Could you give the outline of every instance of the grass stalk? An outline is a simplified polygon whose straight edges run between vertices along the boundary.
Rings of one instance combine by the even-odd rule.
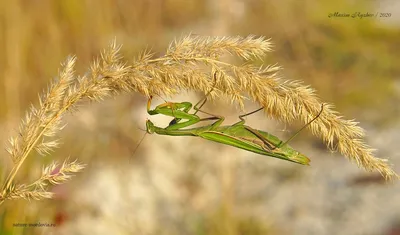
[[[62,163],[59,170],[49,173],[57,163],[52,163],[43,169],[42,174],[34,183],[15,183],[15,177],[27,158],[34,150],[43,155],[47,155],[59,145],[56,135],[64,126],[62,119],[65,114],[76,109],[77,104],[85,100],[100,101],[108,97],[115,96],[123,92],[138,92],[147,97],[154,95],[171,96],[182,90],[194,90],[206,93],[215,85],[210,98],[224,96],[243,107],[243,102],[247,97],[263,106],[268,115],[289,123],[297,119],[306,123],[319,112],[322,103],[316,95],[314,90],[298,81],[283,80],[278,73],[281,68],[275,65],[258,67],[248,63],[254,59],[261,59],[272,50],[272,43],[262,37],[203,37],[189,35],[171,44],[164,55],[156,59],[150,51],[145,51],[132,62],[123,61],[118,52],[120,47],[114,42],[94,61],[89,70],[84,76],[79,76],[74,73],[75,57],[68,58],[57,78],[40,97],[39,107],[31,107],[21,124],[18,135],[9,139],[10,144],[7,150],[14,164],[0,192],[0,204],[9,199],[21,198],[38,200],[53,197],[48,190],[48,185],[64,183],[73,175],[84,168],[84,164],[75,161]],[[368,171],[379,171],[387,180],[399,177],[392,169],[385,159],[373,157],[373,150],[363,142],[364,131],[354,120],[344,120],[333,108],[332,104],[324,104],[324,109],[319,118],[312,123],[309,127],[313,134],[323,139],[329,148],[340,151],[344,155]],[[241,65],[236,65],[222,61],[221,57],[226,54],[238,57],[246,62]],[[213,83],[213,74],[217,74],[217,83]]]

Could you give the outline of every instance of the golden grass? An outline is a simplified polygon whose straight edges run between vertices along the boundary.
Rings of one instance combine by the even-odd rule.
[[[41,177],[31,184],[20,184],[13,181],[23,163],[33,150],[43,155],[48,154],[60,144],[54,136],[65,126],[62,122],[62,118],[67,112],[76,109],[78,103],[84,100],[99,101],[122,92],[139,92],[147,97],[151,95],[173,95],[184,89],[201,91],[207,93],[215,84],[211,97],[223,95],[242,106],[246,92],[251,99],[261,104],[269,115],[288,122],[298,119],[305,123],[317,115],[322,104],[312,89],[298,81],[287,81],[278,76],[279,66],[256,67],[248,63],[239,66],[221,61],[221,57],[226,53],[237,56],[246,61],[256,58],[261,58],[273,48],[271,42],[261,37],[203,37],[189,35],[171,44],[164,56],[156,58],[147,50],[129,65],[118,53],[120,47],[113,43],[95,60],[86,74],[81,76],[75,74],[74,69],[76,58],[71,56],[63,65],[58,77],[40,97],[39,108],[31,107],[21,125],[18,135],[10,139],[10,144],[7,150],[14,164],[2,188],[0,196],[0,204],[6,200],[19,198],[32,199],[52,198],[52,193],[48,191],[48,185],[65,183],[73,174],[82,170],[84,165],[75,161],[66,161],[60,165],[53,163],[43,169]],[[371,148],[363,142],[364,131],[354,121],[342,119],[330,104],[325,104],[322,114],[310,126],[312,133],[322,138],[331,149],[336,149],[368,171],[379,171],[387,180],[399,177],[388,164],[386,159],[375,158]],[[213,82],[212,74],[217,74],[217,83]]]

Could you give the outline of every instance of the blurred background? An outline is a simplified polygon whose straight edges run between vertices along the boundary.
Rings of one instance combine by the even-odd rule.
[[[51,188],[56,194],[55,200],[31,201],[18,200],[5,202],[0,209],[0,234],[185,234],[202,235],[349,234],[393,235],[400,234],[400,186],[398,182],[385,184],[378,174],[365,172],[339,154],[329,152],[321,142],[305,131],[292,142],[292,146],[312,159],[312,166],[306,167],[254,154],[197,138],[147,135],[139,147],[135,150],[144,133],[146,114],[146,99],[138,94],[125,94],[101,103],[83,104],[78,111],[66,117],[67,126],[60,134],[63,144],[52,156],[42,157],[34,153],[29,157],[16,180],[27,183],[36,179],[44,165],[54,160],[62,161],[69,156],[87,164],[87,168],[66,184]],[[400,137],[399,113],[400,89],[399,43],[400,39],[400,6],[397,1],[373,0],[304,1],[230,0],[71,0],[67,1],[35,0],[0,1],[0,139],[3,144],[13,135],[30,104],[38,105],[38,95],[57,74],[60,64],[69,54],[77,55],[77,74],[84,74],[95,57],[114,38],[123,45],[121,53],[129,63],[143,49],[150,48],[158,55],[162,55],[172,40],[191,33],[207,36],[256,35],[272,38],[275,50],[264,59],[265,64],[279,63],[284,69],[281,74],[288,79],[301,80],[315,88],[323,101],[334,103],[338,111],[348,119],[356,119],[367,131],[367,143],[377,149],[376,156],[390,159],[400,173],[400,157],[396,145]],[[277,123],[257,113],[246,120],[251,126],[271,132],[283,139],[289,138],[300,126]],[[223,100],[205,105],[205,109],[227,117],[227,123],[235,123],[241,111]],[[390,17],[371,18],[327,17],[335,13],[391,13]],[[201,98],[200,94],[186,92],[174,97],[163,97],[169,100],[195,102]],[[11,169],[11,161],[5,151],[0,151],[2,181]],[[56,228],[16,228],[12,223],[37,223],[56,223]],[[151,117],[159,126],[167,125],[169,120]],[[258,106],[249,102],[246,106],[246,112]],[[153,105],[164,102],[155,98]]]

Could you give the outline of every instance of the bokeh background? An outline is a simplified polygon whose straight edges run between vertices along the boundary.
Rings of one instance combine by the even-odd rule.
[[[9,201],[0,207],[0,234],[185,234],[202,235],[349,234],[378,234],[391,235],[400,234],[400,186],[398,182],[385,184],[378,174],[364,172],[338,154],[329,152],[321,142],[305,130],[291,145],[312,159],[312,167],[304,167],[195,138],[148,135],[137,149],[147,115],[145,108],[146,99],[138,94],[125,94],[101,103],[84,103],[78,111],[66,117],[67,126],[60,134],[63,146],[46,158],[32,153],[16,179],[21,182],[30,182],[36,178],[44,165],[54,160],[62,161],[69,156],[87,164],[87,168],[67,183],[53,188],[56,196],[55,200],[33,201]],[[171,40],[190,33],[209,36],[249,35],[253,34],[272,38],[276,48],[264,60],[265,64],[280,64],[284,69],[281,74],[288,79],[301,80],[315,88],[323,101],[334,103],[340,113],[349,119],[357,119],[367,131],[367,143],[378,149],[377,156],[388,158],[400,173],[400,156],[397,143],[400,138],[399,113],[400,68],[399,64],[400,46],[400,5],[395,1],[340,0],[336,1],[198,0],[76,0],[61,1],[43,0],[0,0],[0,139],[3,144],[15,131],[30,104],[38,104],[38,95],[56,75],[61,63],[70,54],[78,55],[77,72],[83,74],[100,51],[114,39],[123,46],[121,52],[128,63],[144,49],[149,48],[162,56]],[[274,122],[259,113],[246,119],[250,125],[271,132],[285,140],[300,126]],[[227,123],[234,123],[242,111],[222,99],[206,105],[205,109],[227,117]],[[375,18],[351,18],[327,17],[335,12],[348,13],[390,13],[391,17]],[[3,180],[11,168],[10,160],[5,151],[0,151],[0,174]],[[184,92],[176,97],[163,97],[168,100],[196,102],[201,96],[195,93]],[[57,223],[55,228],[15,228],[12,223],[36,223]],[[160,125],[166,125],[169,120],[152,117]],[[247,102],[246,111],[254,109],[258,105]]]

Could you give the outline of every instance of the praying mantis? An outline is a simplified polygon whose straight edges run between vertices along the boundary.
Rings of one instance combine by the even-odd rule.
[[[147,105],[147,111],[149,115],[156,115],[160,114],[172,117],[174,118],[166,128],[156,127],[148,118],[146,122],[146,130],[148,134],[156,133],[160,135],[179,136],[196,136],[219,143],[228,145],[259,154],[289,161],[304,165],[309,165],[310,159],[288,145],[288,142],[294,138],[297,134],[319,117],[323,110],[323,104],[321,110],[317,115],[290,138],[284,142],[275,136],[267,132],[255,129],[249,126],[245,125],[244,117],[251,115],[263,109],[261,108],[246,114],[239,116],[240,121],[232,125],[221,126],[225,117],[211,114],[201,110],[201,108],[207,100],[207,96],[201,100],[193,107],[192,103],[188,102],[166,102],[157,106],[154,110],[150,109],[151,105],[152,97],[149,98]],[[185,129],[197,123],[210,120],[216,120],[213,124],[198,127]],[[196,114],[200,112],[210,116],[206,118],[201,118]],[[192,108],[196,111],[192,114],[188,113]]]

